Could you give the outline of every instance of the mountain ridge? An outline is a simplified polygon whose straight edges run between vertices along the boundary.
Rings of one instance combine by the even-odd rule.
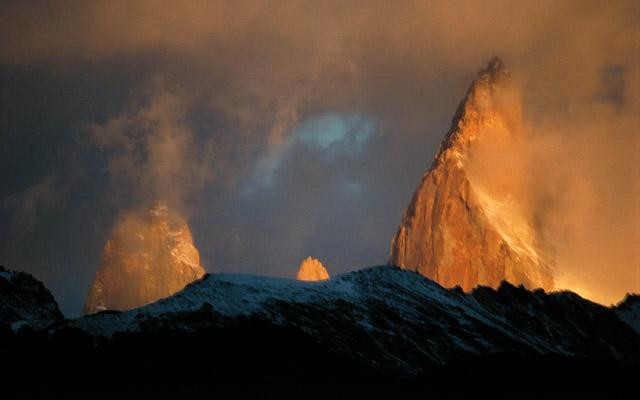
[[[358,270],[318,282],[237,274],[207,274],[172,296],[130,311],[106,311],[70,320],[57,320],[46,326],[15,330],[0,317],[0,375],[7,380],[2,393],[38,394],[50,398],[52,393],[83,397],[100,387],[115,392],[138,393],[142,397],[180,393],[187,395],[221,393],[259,396],[268,393],[318,395],[347,388],[353,396],[365,394],[439,393],[456,398],[475,394],[496,393],[508,388],[519,393],[548,392],[551,388],[600,394],[620,393],[631,387],[640,368],[640,334],[632,328],[640,319],[635,312],[639,296],[630,295],[616,307],[606,308],[570,292],[547,293],[540,289],[533,291],[504,282],[496,289],[482,286],[466,294],[459,288],[447,289],[416,272],[385,265]],[[4,298],[4,278],[0,277],[0,300]],[[460,386],[459,377],[464,376],[466,386]]]
[[[406,362],[419,354],[423,361],[445,364],[458,358],[472,355],[509,353],[534,355],[539,354],[619,360],[640,360],[640,336],[609,309],[568,292],[546,293],[542,290],[532,291],[503,282],[497,290],[482,286],[467,294],[455,289],[446,289],[416,273],[389,266],[378,266],[347,273],[322,282],[306,282],[289,279],[233,274],[208,274],[175,295],[138,309],[120,313],[102,313],[71,321],[71,325],[91,335],[110,337],[119,334],[163,330],[189,332],[196,331],[207,325],[207,316],[193,322],[187,315],[211,315],[212,327],[221,320],[254,317],[279,326],[289,326],[307,333],[335,351],[355,347],[364,357],[359,362],[369,361],[385,370],[413,374],[421,373],[421,368]],[[406,341],[414,344],[411,352],[407,354]],[[347,328],[353,340],[338,331]],[[360,342],[368,336],[366,347]],[[383,354],[372,350],[385,348]],[[607,346],[598,345],[600,341],[606,342]]]
[[[434,159],[415,190],[390,246],[390,264],[417,271],[447,287],[461,286],[466,292],[479,285],[498,286],[503,279],[516,284],[522,284],[531,289],[540,287],[548,290],[554,287],[552,272],[553,261],[533,230],[531,221],[519,210],[511,193],[496,193],[490,182],[491,178],[475,172],[472,164],[480,149],[491,148],[495,143],[509,143],[519,139],[522,122],[520,99],[509,73],[500,58],[494,58],[485,69],[480,71],[457,108],[450,128],[443,139]]]

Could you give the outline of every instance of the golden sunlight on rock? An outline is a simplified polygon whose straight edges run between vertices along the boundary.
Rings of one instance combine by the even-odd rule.
[[[186,285],[203,276],[206,272],[200,264],[199,252],[194,246],[190,229],[183,218],[170,210],[164,203],[158,203],[145,213],[132,212],[126,215],[119,221],[111,239],[106,242],[100,267],[86,300],[84,313],[89,314],[107,310],[126,310],[142,306],[173,294],[183,289]]]
[[[509,73],[499,59],[495,57],[488,67],[480,72],[457,111],[451,128],[446,136],[430,169],[415,192],[392,243],[390,264],[417,271],[446,287],[461,286],[465,291],[480,285],[497,287],[502,280],[532,288],[540,287],[548,290],[554,287],[549,249],[533,228],[533,218],[526,213],[518,190],[521,179],[513,174],[524,169],[513,165],[520,160],[509,151],[519,139],[521,128],[521,112],[520,101]]]
[[[328,280],[330,277],[326,269],[321,262],[317,259],[311,257],[307,257],[300,265],[296,277],[296,279],[304,281],[319,281]]]

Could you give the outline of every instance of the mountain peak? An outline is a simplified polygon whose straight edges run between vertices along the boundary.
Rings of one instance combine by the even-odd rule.
[[[145,212],[133,212],[126,215],[120,220],[110,239],[105,244],[101,265],[85,302],[85,313],[89,314],[105,310],[125,310],[141,306],[173,294],[189,283],[203,276],[205,271],[200,264],[199,252],[194,245],[191,232],[187,223],[179,214],[170,210],[166,203],[158,201]]]
[[[447,158],[453,157],[460,162],[470,145],[479,138],[481,134],[491,128],[497,127],[500,131],[505,131],[504,127],[508,125],[511,131],[518,130],[513,128],[521,125],[521,109],[520,98],[512,82],[510,73],[506,68],[502,60],[498,57],[493,57],[487,66],[479,71],[477,77],[471,84],[464,98],[459,104],[452,120],[451,126],[439,148],[434,161],[434,166],[442,162]]]
[[[487,67],[484,71],[488,72],[486,73],[491,73],[495,75],[504,73],[508,73],[508,70],[506,68],[504,63],[500,57],[496,56],[494,56],[489,62]]]
[[[392,242],[390,263],[400,267],[415,270],[447,287],[459,285],[467,291],[478,285],[498,287],[503,280],[533,288],[551,289],[553,285],[549,262],[541,249],[531,223],[513,203],[512,196],[500,197],[491,184],[492,176],[478,172],[488,157],[496,157],[497,150],[507,148],[521,132],[521,105],[519,96],[502,61],[495,56],[471,84],[456,113],[431,167],[425,174],[404,214],[402,222]]]
[[[481,69],[478,73],[478,79],[473,83],[476,84],[482,81],[487,81],[491,84],[508,84],[510,77],[510,73],[501,58],[494,56],[489,62],[486,68]]]
[[[329,279],[329,275],[326,269],[322,263],[317,259],[312,257],[308,257],[302,261],[297,272],[296,279],[304,281],[321,281]]]
[[[504,68],[504,64],[501,58],[497,56],[494,56],[490,61],[488,67],[492,70],[498,70]]]

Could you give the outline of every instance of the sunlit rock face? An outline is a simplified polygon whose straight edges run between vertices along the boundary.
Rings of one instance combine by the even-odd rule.
[[[417,188],[392,241],[390,263],[408,269],[417,271],[446,287],[460,286],[467,291],[480,284],[497,288],[502,280],[532,288],[553,289],[552,264],[547,247],[533,228],[533,216],[528,216],[517,188],[523,178],[511,175],[510,164],[519,162],[517,154],[513,154],[522,129],[520,99],[509,74],[500,59],[494,58],[486,69],[481,70],[459,106],[449,131],[443,141],[432,165]]]
[[[320,281],[329,279],[329,275],[326,269],[321,262],[317,259],[311,257],[307,257],[300,265],[296,277],[296,279],[304,281]]]
[[[111,239],[106,242],[103,253],[102,262],[86,300],[84,312],[89,314],[105,310],[126,310],[142,306],[173,294],[204,275],[205,271],[200,264],[199,253],[193,243],[191,232],[185,220],[175,213],[170,212],[166,205],[158,203],[145,213],[132,213],[124,217],[117,226]]]

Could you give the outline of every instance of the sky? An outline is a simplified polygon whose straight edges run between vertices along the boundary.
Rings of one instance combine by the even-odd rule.
[[[302,258],[318,257],[332,275],[387,262],[391,240],[409,200],[434,155],[470,82],[495,54],[501,57],[519,82],[527,131],[527,174],[534,176],[528,196],[539,228],[556,246],[557,276],[563,284],[612,303],[629,291],[640,291],[640,159],[640,4],[636,1],[350,1],[183,1],[7,1],[0,3],[0,265],[32,273],[50,288],[66,316],[78,316],[100,261],[102,249],[120,215],[162,199],[188,219],[204,267],[210,272],[236,272],[293,277]]]

